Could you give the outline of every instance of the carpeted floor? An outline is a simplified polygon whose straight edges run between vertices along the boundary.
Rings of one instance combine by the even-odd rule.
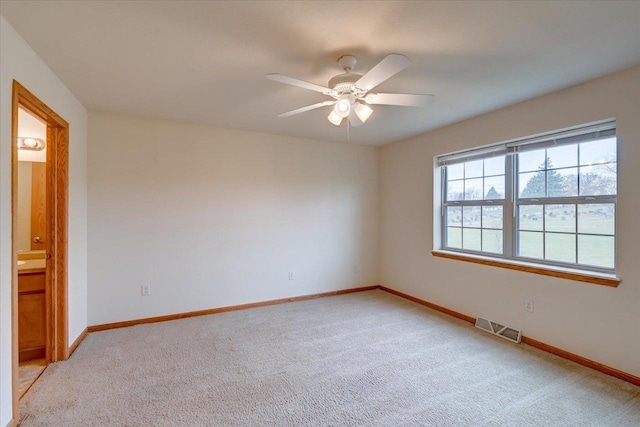
[[[640,426],[640,388],[521,344],[513,344],[487,334],[463,322],[378,290],[100,332],[90,334],[67,362],[51,364],[21,402],[21,426],[247,426],[251,425],[414,426]]]

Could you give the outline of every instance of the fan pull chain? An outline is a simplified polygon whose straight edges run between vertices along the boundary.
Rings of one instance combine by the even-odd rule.
[[[347,117],[346,125],[347,129],[347,143],[350,143],[350,119],[351,118]]]

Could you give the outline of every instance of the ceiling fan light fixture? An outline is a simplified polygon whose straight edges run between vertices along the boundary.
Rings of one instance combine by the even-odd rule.
[[[359,119],[360,119],[364,124],[373,112],[373,109],[367,105],[357,102],[354,107],[354,110]]]
[[[348,116],[350,112],[351,108],[351,103],[349,99],[347,98],[346,98],[339,99],[334,108],[334,112],[338,115],[343,118]]]
[[[340,125],[343,119],[343,117],[337,113],[336,112],[334,107],[334,110],[332,110],[328,117],[328,119],[333,125],[338,126]]]

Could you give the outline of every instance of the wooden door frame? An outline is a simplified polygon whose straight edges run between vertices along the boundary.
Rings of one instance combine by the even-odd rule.
[[[18,129],[18,107],[23,108],[43,120],[47,126],[46,218],[47,224],[46,247],[46,283],[45,287],[46,309],[46,355],[47,363],[68,359],[67,261],[68,243],[68,174],[69,124],[61,117],[18,82],[13,79],[12,118],[12,193],[11,197],[12,209],[12,292],[11,296],[12,316],[12,368],[13,420],[17,425],[19,408],[18,379],[19,350],[18,341],[18,280],[17,257],[18,248],[17,189],[18,151],[17,147]]]

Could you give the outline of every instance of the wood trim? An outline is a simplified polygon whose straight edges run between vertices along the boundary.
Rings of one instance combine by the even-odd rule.
[[[411,301],[435,310],[444,313],[473,324],[475,323],[475,318],[466,315],[435,304],[421,299],[384,286],[379,286],[379,289]]]
[[[558,356],[613,377],[615,377],[640,387],[640,377],[619,370],[583,357],[544,343],[522,335],[521,342],[544,351]],[[466,321],[475,324],[475,318],[443,307],[392,289],[384,286],[378,286],[378,288],[390,293],[444,313]]]
[[[526,265],[510,263],[508,262],[481,258],[467,255],[463,255],[440,251],[432,251],[432,256],[491,266],[520,271],[542,275],[565,279],[612,287],[617,287],[621,281],[619,278],[607,277],[576,272],[557,270]]]
[[[43,240],[47,238],[46,195],[46,163],[36,162],[32,162],[31,209],[31,223],[30,246],[30,250],[46,250],[46,242]],[[39,236],[41,241],[37,243],[34,239]]]
[[[245,304],[222,307],[197,311],[187,312],[161,316],[131,320],[91,326],[87,328],[89,333],[144,324],[160,322],[213,314],[225,312],[234,311],[286,303],[340,295],[377,289],[380,286],[367,286],[365,287],[353,288],[327,292],[300,296],[271,300]]]
[[[523,343],[574,362],[592,369],[617,378],[640,387],[640,377],[638,377],[580,356],[558,348],[522,335],[521,339]]]
[[[12,239],[11,262],[11,301],[12,323],[12,338],[11,342],[12,350],[12,354],[11,358],[12,364],[12,423],[19,419],[19,386],[18,379],[19,357],[18,322],[18,270],[17,266],[18,234],[17,209],[18,203],[17,197],[18,191],[17,184],[18,152],[16,143],[18,135],[18,118],[19,98],[18,88],[14,80],[12,98],[12,135],[11,140],[12,166],[11,179],[12,183],[11,198],[11,221]]]
[[[12,116],[12,245],[12,401],[12,413],[14,421],[19,419],[18,372],[18,321],[17,236],[17,147],[15,142],[18,136],[18,108],[21,107],[45,121],[47,125],[47,164],[46,168],[47,202],[46,210],[47,220],[47,234],[45,244],[47,252],[53,257],[47,260],[46,277],[46,288],[47,346],[46,355],[47,363],[66,359],[68,354],[67,273],[68,219],[68,166],[69,124],[61,117],[18,82],[13,79]]]
[[[75,351],[80,344],[86,337],[88,334],[88,328],[85,328],[68,349],[67,354],[67,358],[71,356]]]
[[[55,255],[52,259],[55,263],[55,280],[52,294],[54,299],[52,303],[56,304],[54,315],[55,361],[66,360],[68,356],[68,314],[67,310],[68,250],[68,160],[69,137],[68,127],[59,127],[53,129],[56,153],[55,172],[55,216],[51,224],[55,227],[54,250]]]

